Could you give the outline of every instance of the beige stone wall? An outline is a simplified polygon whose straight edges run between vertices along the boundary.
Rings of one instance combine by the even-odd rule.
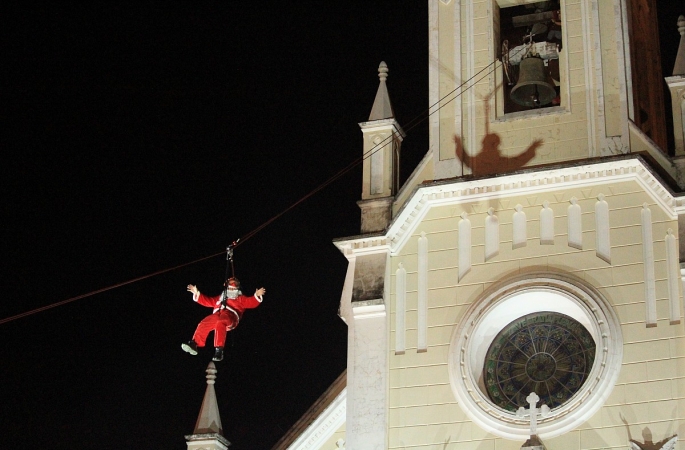
[[[455,133],[462,136],[467,152],[472,155],[480,153],[486,127],[501,138],[500,151],[505,158],[520,155],[536,138],[545,142],[528,166],[597,156],[628,152],[627,88],[620,10],[613,1],[600,2],[598,7],[593,0],[563,0],[562,5],[564,43],[560,56],[561,106],[510,114],[503,114],[501,91],[501,68],[494,70],[489,65],[499,57],[498,15],[499,5],[511,5],[505,0],[481,0],[444,2],[436,0],[431,7],[434,15],[431,33],[431,105],[441,98],[444,104],[432,125],[431,146],[436,154],[436,164],[455,159],[452,137]],[[471,172],[458,163],[451,176]]]
[[[409,241],[391,263],[391,302],[389,320],[389,448],[503,450],[520,448],[522,442],[504,440],[487,433],[471,421],[458,405],[450,386],[448,370],[448,352],[452,333],[470,305],[491,285],[505,277],[531,270],[552,269],[571,273],[596,287],[614,308],[621,324],[624,342],[624,357],[619,379],[608,401],[589,421],[575,430],[546,442],[548,448],[583,449],[628,448],[629,437],[643,442],[643,429],[649,429],[655,443],[677,433],[685,438],[685,328],[684,324],[669,325],[664,236],[670,227],[677,236],[677,220],[671,220],[637,182],[629,181],[581,189],[551,192],[485,202],[436,207],[430,210]],[[652,214],[657,300],[657,328],[645,328],[644,276],[640,211],[643,203],[649,204]],[[417,239],[423,231],[428,239],[428,352],[417,354]],[[406,354],[395,355],[392,346],[395,341],[395,272],[400,262],[407,271]],[[594,205],[600,192],[608,203],[611,231],[611,265],[596,256]],[[472,270],[458,282],[458,222],[463,211],[468,212],[472,225]],[[494,207],[500,222],[500,254],[488,262],[484,262],[484,221],[488,207]],[[567,210],[570,197],[576,197],[582,209],[583,250],[567,246]],[[539,212],[544,201],[548,201],[555,214],[555,245],[539,245]],[[512,250],[512,216],[516,204],[521,204],[527,216],[527,246]]]
[[[333,434],[326,442],[322,444],[319,448],[323,450],[335,450],[339,448],[336,443],[340,439],[345,440],[345,423],[343,423]]]
[[[425,181],[434,179],[433,165],[431,162],[432,156],[432,152],[429,151],[425,156],[405,183],[395,197],[392,206],[392,213],[393,217],[398,213],[411,196],[415,188],[420,184]]]

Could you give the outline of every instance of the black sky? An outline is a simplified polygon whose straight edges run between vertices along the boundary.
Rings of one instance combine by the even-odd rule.
[[[384,59],[390,68],[388,84],[398,122],[405,123],[427,110],[427,3],[377,0],[370,2],[196,2],[185,1],[139,2],[133,5],[96,1],[74,7],[53,3],[3,8],[0,101],[3,200],[2,245],[5,264],[1,319],[219,253],[229,244],[277,215],[362,154],[360,123],[368,118],[378,84],[377,66]],[[209,310],[193,303],[184,286],[191,282],[209,294],[219,293],[227,262],[220,256],[0,325],[0,448],[187,448],[183,436],[192,433],[206,385],[204,376],[210,349],[193,358],[179,348]],[[360,165],[235,249],[236,272],[248,294],[261,285],[268,289],[263,306],[246,314],[239,328],[229,335],[226,359],[218,364],[217,392],[225,435],[236,449],[269,449],[346,367],[346,327],[337,312],[347,262],[330,240],[359,233]],[[404,178],[428,149],[426,122],[409,133],[403,144]]]
[[[424,2],[399,6],[395,1],[364,2],[363,7],[343,2],[144,2],[130,5],[96,1],[86,5],[34,4],[3,11],[2,39],[1,133],[3,194],[4,300],[0,309],[1,319],[215,254],[287,208],[363,153],[359,122],[367,120],[378,84],[377,65],[384,59],[390,67],[389,87],[399,122],[407,122],[427,107],[427,9]],[[219,293],[226,265],[223,255],[1,325],[0,448],[186,448],[184,434],[192,434],[206,385],[204,376],[211,350],[192,358],[180,349],[209,310],[193,303],[184,286],[191,282],[207,293]],[[361,167],[355,169],[236,248],[236,272],[248,294],[261,285],[268,289],[263,306],[246,314],[239,328],[229,335],[226,359],[218,364],[217,394],[226,437],[239,449],[269,449],[346,367],[346,326],[336,314],[347,263],[331,242],[333,238],[358,234]],[[418,127],[404,142],[408,171],[427,149],[425,128]]]

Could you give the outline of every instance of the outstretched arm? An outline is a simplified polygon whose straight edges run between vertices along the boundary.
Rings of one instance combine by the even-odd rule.
[[[200,292],[195,285],[189,284],[187,287],[187,291],[193,293],[193,301],[194,301],[203,306],[215,308],[220,300],[221,299],[221,295],[210,297]]]
[[[537,149],[542,146],[544,140],[536,139],[525,151],[518,156],[514,158],[518,167],[522,167],[535,157]]]
[[[243,308],[248,309],[255,308],[261,304],[263,300],[263,296],[266,291],[263,287],[256,290],[253,296],[240,295],[236,300],[241,304]]]
[[[458,159],[462,161],[464,165],[471,169],[470,155],[466,154],[464,150],[462,141],[460,137],[455,134],[453,138],[455,145],[455,152]]]

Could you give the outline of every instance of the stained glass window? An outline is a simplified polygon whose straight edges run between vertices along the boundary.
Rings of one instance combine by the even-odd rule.
[[[490,346],[486,356],[483,377],[487,394],[493,403],[504,409],[514,412],[521,406],[528,408],[526,397],[534,391],[540,398],[538,406],[545,404],[552,409],[562,405],[578,391],[586,380],[593,364],[595,352],[595,342],[587,329],[571,317],[556,312],[537,312],[522,317],[510,323],[498,334]]]

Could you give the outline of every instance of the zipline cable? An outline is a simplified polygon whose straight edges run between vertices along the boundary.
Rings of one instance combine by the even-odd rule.
[[[233,243],[231,248],[235,248],[246,241],[276,220],[332,183],[341,177],[369,157],[384,147],[386,141],[393,138],[393,133],[368,151],[353,161],[294,203]],[[120,287],[165,273],[222,255],[227,251],[222,251],[187,263],[164,269],[139,277],[80,295],[58,302],[5,318],[0,320],[0,325],[40,312],[47,310]],[[495,71],[494,68],[464,89],[464,86],[490,67],[494,65],[500,60],[496,59],[453,90],[448,93],[428,108],[407,123],[406,131],[410,131],[442,108],[461,96],[465,91],[473,87],[480,81]],[[463,89],[452,98],[444,103],[441,103],[459,89]],[[435,110],[430,110],[439,104]]]
[[[168,272],[209,259],[213,258],[224,253],[223,250],[222,252],[211,255],[180,265],[162,270],[146,275],[100,289],[45,306],[41,307],[3,319],[0,319],[0,325],[17,319],[53,308],[78,300],[130,284],[155,276]]]
[[[354,160],[342,169],[287,208],[241,238],[236,246],[243,243],[274,221],[295,207],[323,189],[384,147],[387,141],[393,138],[393,134],[391,134],[362,155]],[[443,101],[483,72],[498,62],[497,59],[473,75],[473,76],[451,91],[427,109],[408,122],[406,132],[410,131],[436,112],[456,99],[464,92],[463,90],[458,95],[442,104]],[[473,83],[467,89],[472,87],[495,70],[491,70]],[[435,110],[431,111],[436,105],[440,105]],[[422,116],[427,113],[425,117]]]

